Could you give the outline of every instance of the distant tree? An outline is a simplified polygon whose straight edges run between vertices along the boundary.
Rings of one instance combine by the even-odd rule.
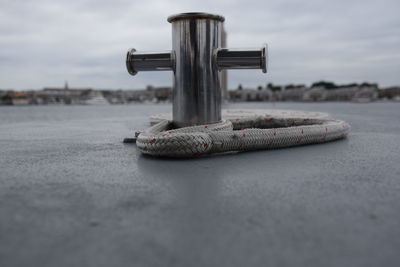
[[[362,87],[373,87],[378,88],[378,84],[377,83],[373,83],[363,82],[363,83],[359,85]]]
[[[258,86],[257,89],[259,91],[261,91],[263,89],[262,86]]]
[[[6,105],[11,105],[12,103],[12,98],[11,96],[7,94],[8,95],[5,95],[0,97],[0,102],[1,102]]]
[[[322,87],[326,89],[334,89],[339,87],[335,84],[336,83],[324,81],[321,81],[313,83],[311,87]]]
[[[346,84],[338,86],[339,87],[343,88],[344,86],[346,88],[351,87],[355,87],[360,86],[356,83],[349,83],[351,84]]]
[[[243,90],[242,84],[239,84],[237,90]]]
[[[280,86],[276,86],[271,83],[268,83],[267,86],[267,88],[274,92],[279,91],[283,90],[282,89],[282,87]]]
[[[296,86],[292,84],[287,85],[285,86],[285,90],[290,90],[296,88]]]

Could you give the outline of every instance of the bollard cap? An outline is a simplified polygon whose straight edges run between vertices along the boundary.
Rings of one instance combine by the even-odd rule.
[[[133,67],[131,63],[132,59],[131,59],[133,55],[136,51],[136,49],[132,48],[128,51],[126,58],[126,65],[128,72],[132,75],[136,75],[137,73],[137,69],[136,71],[134,67]]]
[[[198,12],[189,12],[187,13],[182,13],[169,16],[167,20],[171,23],[176,21],[179,20],[207,19],[217,20],[221,22],[224,22],[225,18],[223,16],[214,14]]]
[[[265,43],[261,49],[261,68],[263,72],[263,73],[267,73],[268,65],[268,45],[266,44]]]

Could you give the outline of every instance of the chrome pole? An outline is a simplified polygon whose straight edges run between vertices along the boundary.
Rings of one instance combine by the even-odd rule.
[[[133,48],[128,51],[126,60],[126,64],[128,71],[131,75],[136,75],[140,71],[153,71],[170,70],[174,70],[174,54],[172,51],[164,52],[149,52],[145,53],[141,52],[138,52]]]
[[[180,14],[169,17],[168,20],[172,25],[172,46],[176,56],[173,98],[173,121],[178,127],[202,124],[215,123],[221,121],[221,95],[219,73],[215,63],[213,54],[221,45],[221,29],[224,18],[217,15],[198,13],[191,13],[187,14]]]
[[[226,69],[261,69],[265,74],[267,71],[267,61],[268,63],[267,54],[267,46],[266,44],[260,49],[246,49],[248,50],[240,49],[232,49],[222,48],[217,51],[217,64],[219,70]]]
[[[215,123],[221,120],[221,93],[220,70],[229,69],[262,69],[265,73],[267,69],[267,47],[263,45],[262,49],[231,49],[221,48],[222,23],[224,22],[224,17],[206,13],[182,13],[168,17],[168,22],[172,23],[172,51],[141,53],[132,48],[128,53],[126,61],[128,72],[134,76],[139,71],[174,70],[173,103],[173,122],[178,127]]]

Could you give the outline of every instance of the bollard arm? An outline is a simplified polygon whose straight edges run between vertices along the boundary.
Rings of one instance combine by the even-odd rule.
[[[230,69],[261,69],[265,73],[267,72],[268,58],[268,48],[266,43],[261,49],[235,49],[221,48],[216,51],[216,62],[219,70]]]
[[[136,75],[140,71],[154,71],[175,70],[175,57],[173,51],[157,52],[138,52],[133,48],[128,51],[126,59],[126,64],[128,72],[132,75]]]

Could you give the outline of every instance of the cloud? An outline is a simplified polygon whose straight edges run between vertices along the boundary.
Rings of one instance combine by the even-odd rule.
[[[181,12],[200,11],[225,15],[229,47],[258,47],[267,42],[270,48],[270,71],[266,76],[259,70],[229,71],[229,84],[232,89],[240,83],[246,86],[264,85],[269,82],[285,84],[290,83],[308,83],[323,79],[339,82],[358,82],[365,81],[378,82],[383,86],[400,84],[400,19],[396,13],[400,6],[398,1],[385,0],[377,1],[368,0],[362,1],[320,1],[316,0],[302,1],[213,1],[209,0],[165,1],[156,0],[140,1],[125,0],[105,1],[52,1],[48,0],[24,1],[14,0],[10,1],[0,0],[0,88],[14,88],[19,89],[40,88],[51,85],[62,85],[66,79],[71,86],[88,86],[96,88],[143,88],[146,84],[167,85],[172,83],[171,72],[143,72],[134,77],[127,73],[124,62],[126,52],[131,46],[141,50],[167,50],[171,48],[171,28],[166,19],[169,15]]]

